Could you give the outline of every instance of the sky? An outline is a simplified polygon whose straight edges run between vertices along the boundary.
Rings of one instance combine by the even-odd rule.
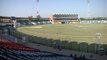
[[[69,14],[67,13],[74,14],[78,14],[80,18],[81,17],[87,17],[87,0],[39,0],[39,3],[37,7],[37,0],[0,0],[0,16],[11,16],[22,17],[26,17],[31,16],[36,17],[37,13],[36,12],[38,7],[39,13],[41,16],[42,17],[47,17],[56,13],[63,14]],[[90,10],[89,16],[92,17],[107,17],[107,0],[90,0],[90,5],[89,12]]]

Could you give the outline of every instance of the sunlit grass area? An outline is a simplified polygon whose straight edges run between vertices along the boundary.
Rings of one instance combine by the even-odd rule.
[[[80,43],[81,42],[86,42],[90,44],[91,43],[96,43],[96,33],[101,33],[101,38],[100,42],[103,44],[107,44],[107,24],[54,24],[50,25],[46,25],[32,26],[27,26],[19,28],[18,31],[22,32],[23,33],[35,36],[46,38],[57,39],[71,41],[76,41]]]

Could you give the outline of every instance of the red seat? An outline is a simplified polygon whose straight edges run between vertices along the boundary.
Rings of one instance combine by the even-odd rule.
[[[0,47],[6,48],[9,49],[21,50],[34,51],[38,51],[40,49],[36,49],[24,46],[25,45],[18,44],[16,43],[3,38],[1,39],[0,40]]]

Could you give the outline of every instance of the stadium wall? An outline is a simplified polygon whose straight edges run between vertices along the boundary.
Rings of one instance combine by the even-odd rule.
[[[80,20],[80,24],[107,24],[107,20]]]

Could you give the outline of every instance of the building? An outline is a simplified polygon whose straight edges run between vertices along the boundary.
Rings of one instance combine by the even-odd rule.
[[[60,24],[66,24],[75,23],[79,23],[78,16],[78,14],[54,14],[54,15],[49,17],[51,21],[51,23]]]

